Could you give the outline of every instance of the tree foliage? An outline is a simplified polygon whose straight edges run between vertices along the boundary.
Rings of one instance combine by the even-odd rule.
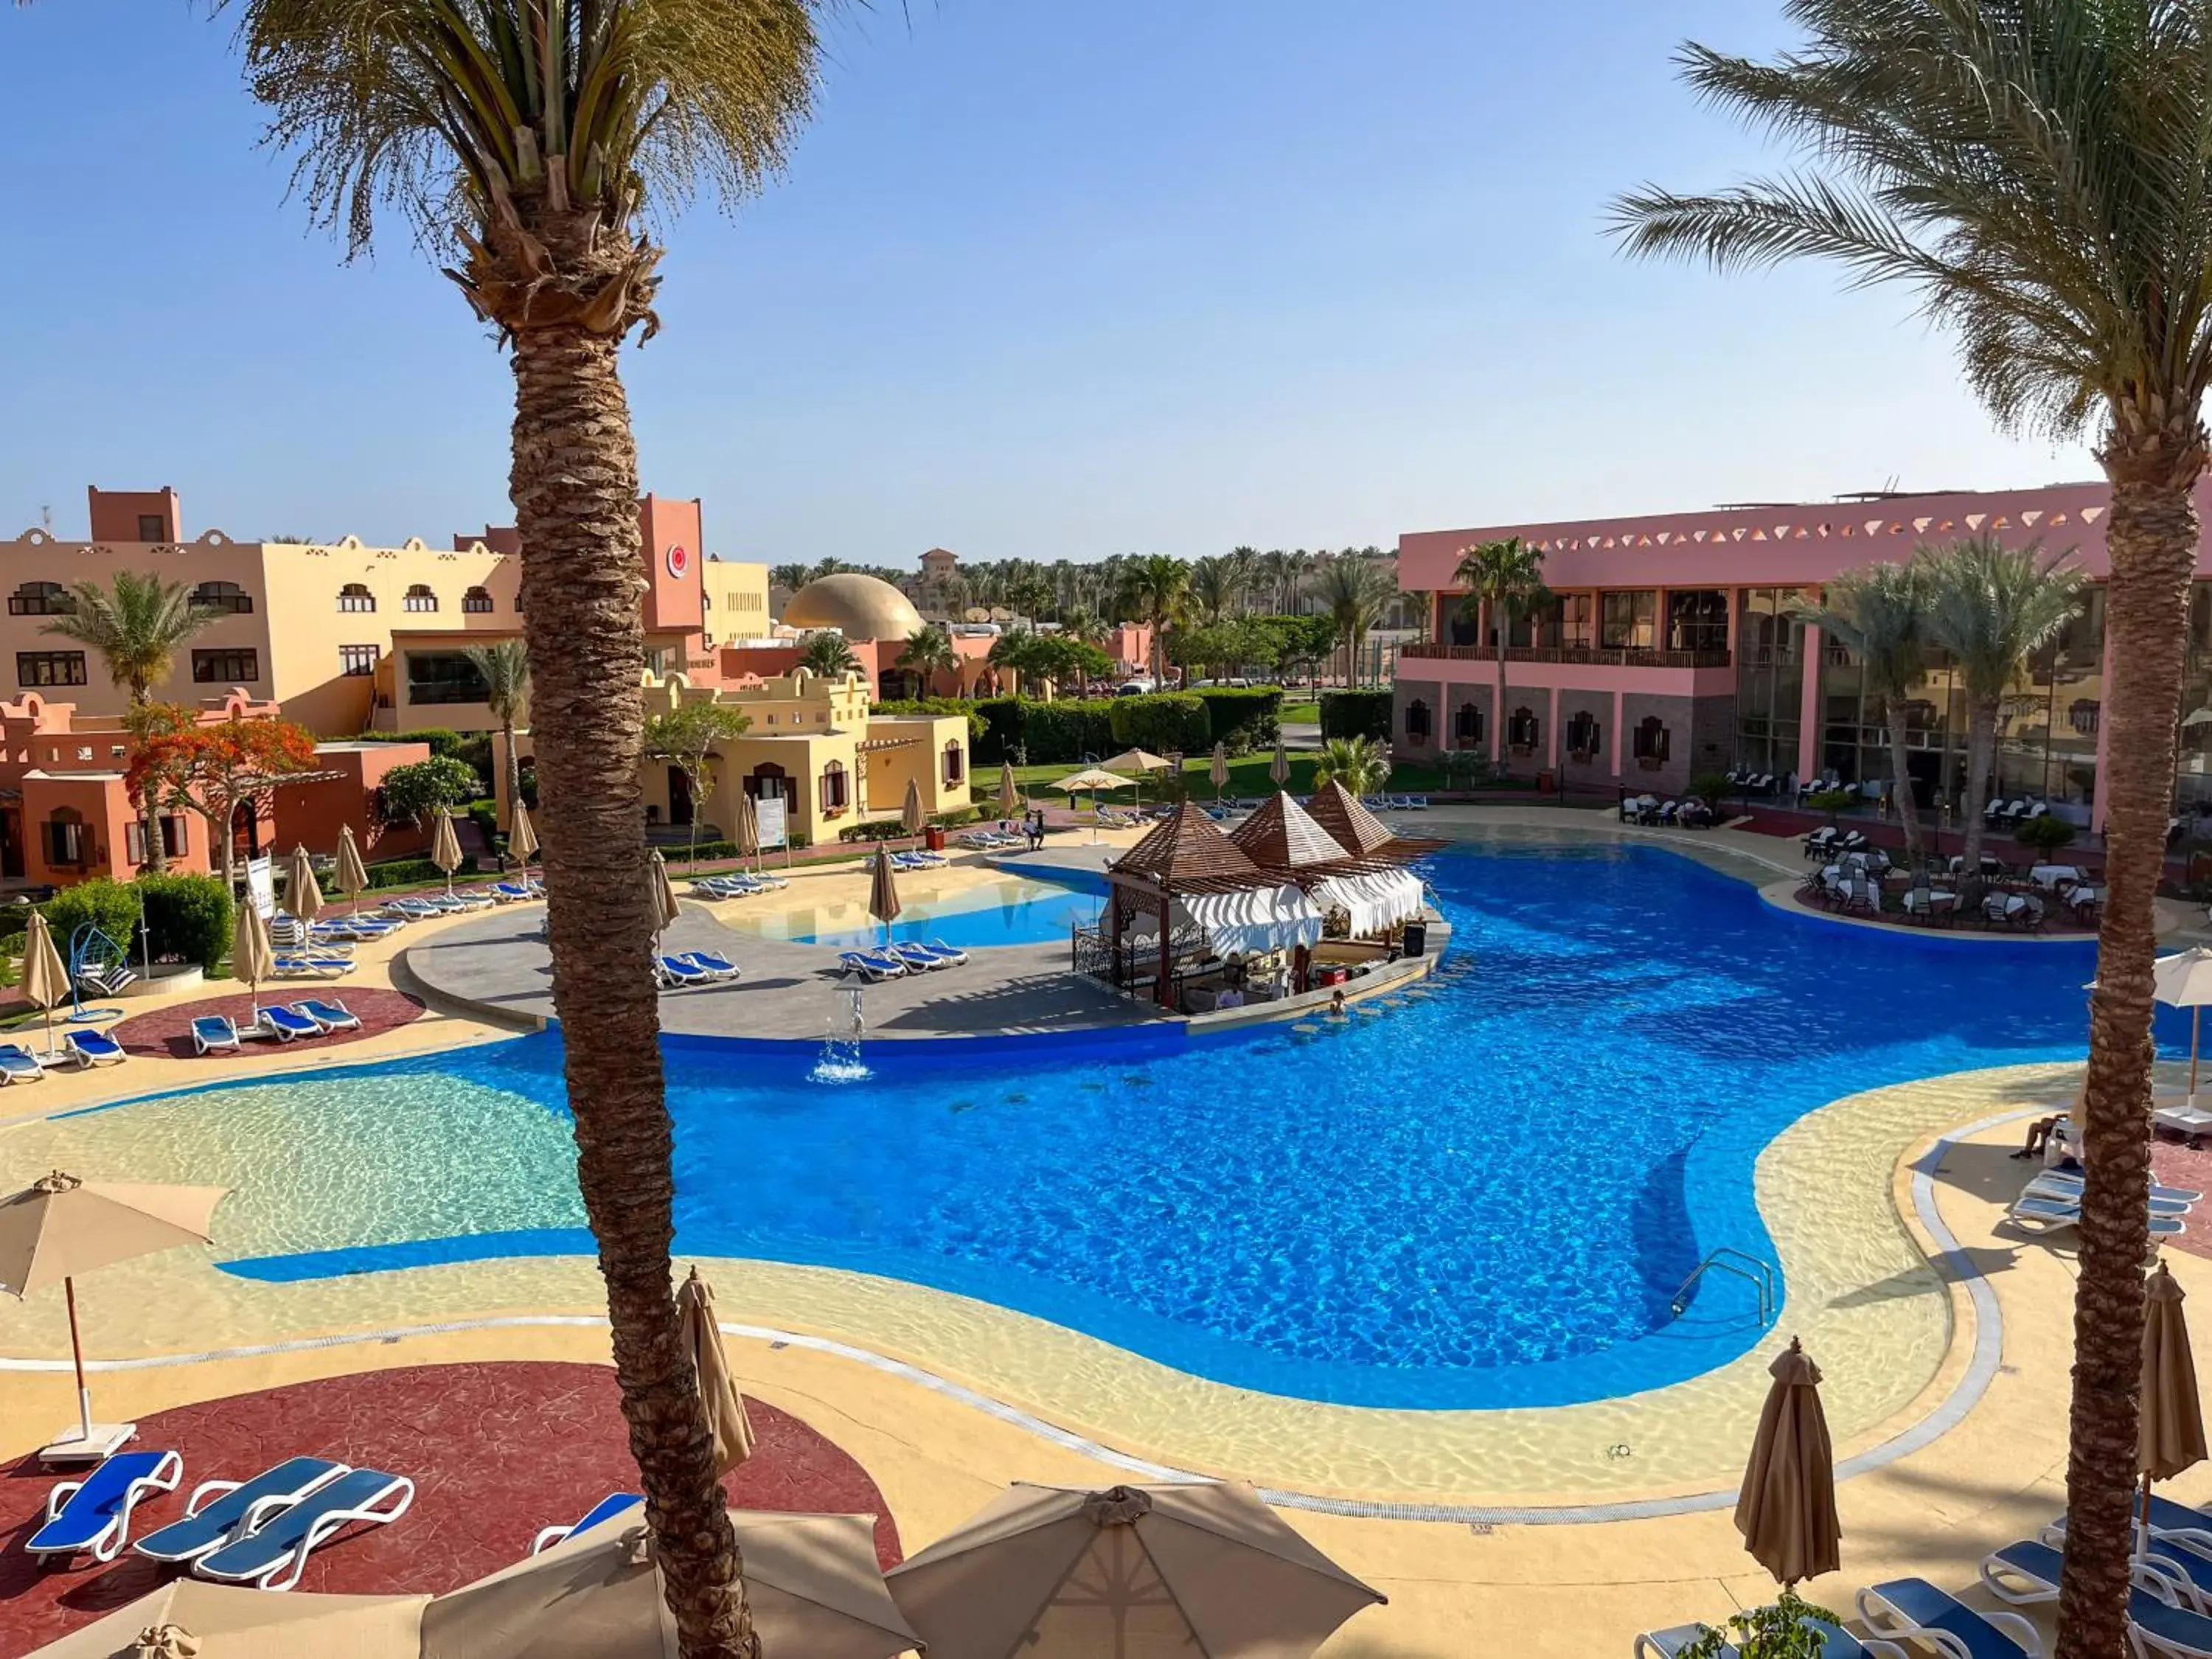
[[[217,723],[201,722],[188,708],[167,705],[160,730],[150,729],[138,745],[126,773],[125,786],[134,800],[166,805],[183,804],[204,821],[211,846],[220,847],[225,883],[234,879],[234,840],[232,829],[239,806],[250,803],[255,811],[282,782],[314,770],[316,761],[314,736],[296,723],[278,718],[234,719]]]
[[[420,829],[430,824],[440,812],[467,804],[475,795],[480,782],[472,769],[457,758],[433,756],[422,761],[394,767],[385,775],[379,791],[379,813],[385,825],[407,824]]]
[[[1373,737],[1358,736],[1325,739],[1313,777],[1316,786],[1334,781],[1356,796],[1364,797],[1378,792],[1391,775],[1392,765],[1385,744]]]

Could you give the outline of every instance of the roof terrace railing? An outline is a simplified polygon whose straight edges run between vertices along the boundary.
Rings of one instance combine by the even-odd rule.
[[[1575,647],[1509,647],[1505,653],[1506,661],[1576,665],[1677,669],[1724,669],[1732,665],[1732,653],[1725,649],[1690,651]],[[1402,658],[1476,661],[1494,661],[1492,647],[1424,641],[1401,646],[1399,653]]]

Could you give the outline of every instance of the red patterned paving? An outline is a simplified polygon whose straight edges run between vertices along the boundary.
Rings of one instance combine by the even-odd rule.
[[[264,1057],[325,1048],[356,1042],[366,1036],[408,1024],[424,1014],[424,1005],[415,998],[390,989],[294,981],[266,988],[263,992],[182,1004],[127,1018],[111,1028],[109,1034],[131,1054],[191,1059],[196,1054],[190,1033],[192,1019],[210,1014],[227,1015],[244,1032],[253,1026],[252,1007],[313,997],[341,1002],[362,1022],[359,1032],[342,1032],[289,1042],[271,1040],[246,1041],[237,1052],[246,1057]]]
[[[2160,1183],[2212,1193],[2212,1150],[2197,1151],[2161,1137],[2153,1142],[2153,1179]],[[2212,1203],[2200,1204],[2195,1212],[2185,1218],[2185,1232],[2168,1241],[2168,1246],[2200,1257],[2212,1258]]]
[[[179,1491],[143,1504],[132,1528],[138,1537],[180,1516],[191,1487],[208,1479],[242,1480],[294,1454],[313,1454],[412,1478],[417,1486],[413,1508],[394,1523],[357,1530],[316,1552],[299,1588],[327,1592],[446,1591],[522,1557],[539,1528],[574,1520],[609,1492],[637,1490],[611,1370],[582,1364],[512,1363],[416,1367],[322,1380],[179,1408],[141,1420],[137,1448],[178,1449],[185,1467]],[[0,1659],[13,1659],[156,1587],[167,1570],[133,1555],[105,1568],[43,1570],[20,1547],[34,1529],[53,1477],[28,1459],[0,1476]],[[886,1568],[903,1559],[896,1527],[873,1481],[851,1456],[794,1417],[758,1401],[748,1401],[757,1450],[725,1483],[732,1504],[747,1509],[876,1514],[878,1558]]]

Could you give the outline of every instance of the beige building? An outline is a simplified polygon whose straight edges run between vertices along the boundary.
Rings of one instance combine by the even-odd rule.
[[[745,562],[726,562],[711,555],[701,568],[704,614],[704,644],[710,649],[734,641],[769,637],[775,627],[770,616],[769,572],[766,564]]]

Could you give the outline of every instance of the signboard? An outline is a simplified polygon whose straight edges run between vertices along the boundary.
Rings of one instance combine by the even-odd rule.
[[[264,921],[273,918],[276,909],[272,858],[265,854],[250,859],[246,868],[248,898]]]
[[[665,553],[666,568],[671,577],[680,580],[684,577],[690,567],[690,556],[686,548],[679,544],[672,544]]]
[[[786,848],[787,839],[787,803],[781,794],[763,796],[756,804],[756,817],[760,847],[764,850]]]

